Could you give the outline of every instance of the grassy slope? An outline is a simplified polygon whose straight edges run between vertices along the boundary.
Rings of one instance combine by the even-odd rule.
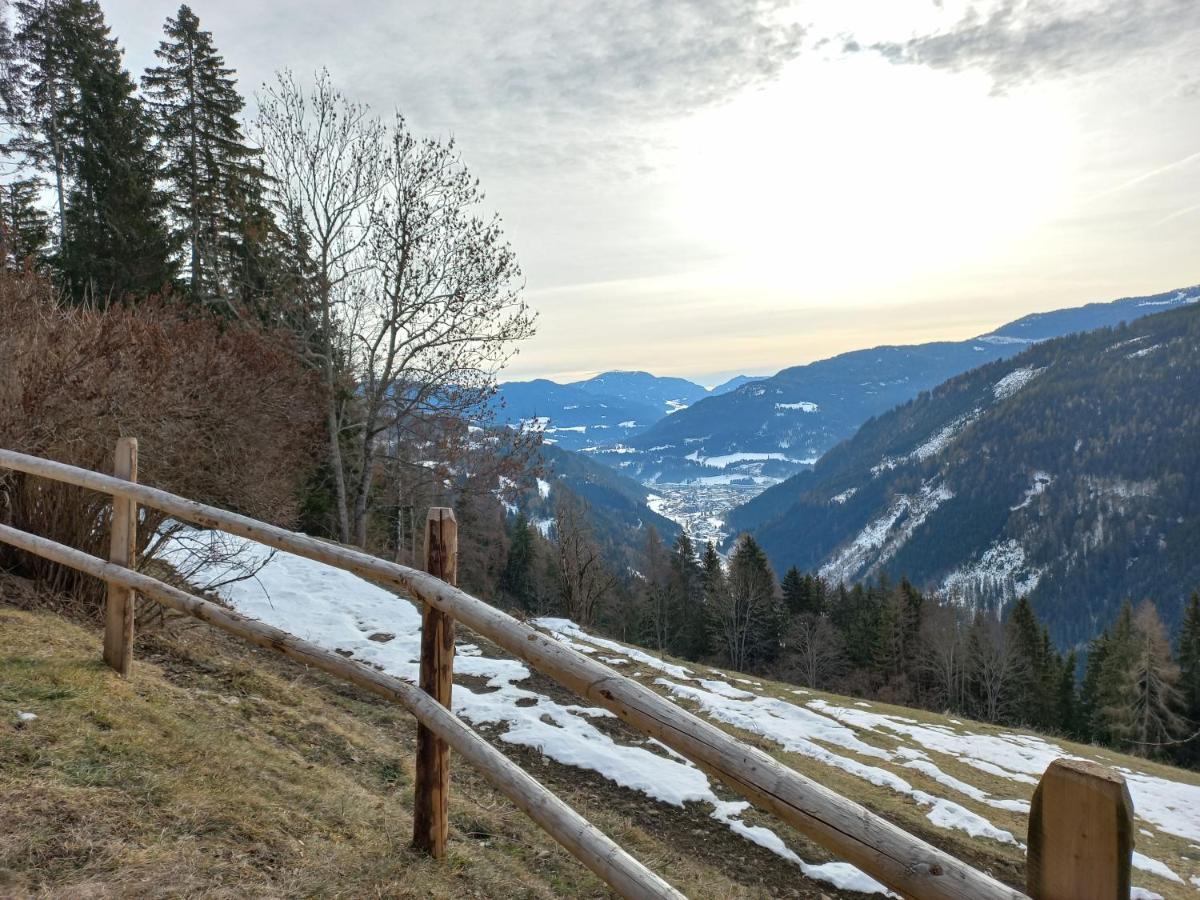
[[[454,766],[451,853],[443,866],[409,850],[415,723],[406,712],[269,653],[242,645],[205,626],[186,622],[140,636],[134,679],[123,683],[100,663],[99,633],[50,613],[21,611],[4,604],[0,590],[0,854],[0,896],[173,897],[608,897],[607,888],[465,765]],[[526,753],[521,762],[617,841],[693,897],[821,896],[816,889],[783,887],[779,879],[791,872],[782,864],[773,883],[764,887],[761,869],[773,860],[714,824],[715,837],[742,854],[714,865],[671,836],[688,824],[682,811],[665,834],[661,823],[672,817],[632,794],[617,804],[607,784]],[[21,711],[36,712],[37,720],[19,724]]]
[[[53,615],[0,607],[0,810],[0,894],[115,896],[471,896],[494,897],[608,896],[603,886],[464,765],[454,767],[452,853],[447,865],[434,864],[409,850],[415,724],[405,712],[199,625],[184,624],[140,639],[136,678],[123,684],[100,665],[98,634]],[[588,772],[551,763],[537,752],[499,745],[628,849],[693,897],[829,896],[831,888],[806,881],[791,865],[737,837],[699,810],[663,807]],[[747,733],[739,736],[932,842],[1019,886],[1025,863],[1020,850],[932,826],[915,802]],[[1166,863],[1185,878],[1200,874],[1200,850],[1157,832],[1137,835],[1138,850]],[[895,769],[916,788],[952,798],[1023,839],[1026,819],[952,794],[912,769]],[[1032,787],[990,777],[939,754],[941,770],[1001,796],[1030,797]],[[1069,751],[1181,781],[1200,782],[1196,775],[1080,745],[1063,744]],[[776,821],[751,812],[746,821],[772,827],[806,860],[821,861],[830,855]],[[1196,893],[1135,869],[1134,882],[1170,897]],[[947,717],[874,703],[871,709],[947,725]],[[791,686],[762,681],[755,691],[795,702]],[[635,664],[621,669],[652,687],[659,672]],[[616,721],[608,719],[615,740],[641,742]],[[531,689],[551,695],[557,687],[537,675]],[[40,718],[20,727],[16,713],[34,711]],[[1000,730],[964,721],[972,733]],[[890,739],[860,731],[868,743]],[[843,706],[847,699],[813,692]]]

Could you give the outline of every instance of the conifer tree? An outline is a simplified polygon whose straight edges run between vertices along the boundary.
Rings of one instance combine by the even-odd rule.
[[[1020,597],[1014,606],[1007,624],[1014,660],[1012,693],[1014,700],[1013,712],[1020,723],[1034,727],[1046,725],[1049,716],[1048,700],[1054,694],[1048,694],[1047,689],[1051,687],[1051,661],[1047,647],[1048,635],[1044,635],[1031,605],[1026,597]]]
[[[512,525],[511,540],[505,566],[500,579],[500,588],[513,604],[526,612],[532,612],[536,602],[536,586],[534,573],[535,557],[533,538],[528,520],[523,513],[519,511]]]
[[[1071,737],[1081,738],[1078,717],[1079,713],[1077,696],[1076,675],[1077,659],[1075,651],[1071,650],[1058,668],[1057,688],[1055,692],[1056,722],[1052,724],[1056,729]]]
[[[672,619],[677,625],[673,642],[670,647],[673,653],[693,660],[700,659],[708,653],[709,648],[707,618],[704,599],[704,576],[700,563],[696,558],[694,546],[686,532],[681,532],[673,546],[670,559],[671,575],[670,593],[672,608]]]
[[[1129,679],[1132,702],[1130,710],[1120,718],[1123,726],[1128,720],[1128,738],[1134,752],[1140,755],[1159,755],[1182,734],[1184,725],[1180,712],[1182,700],[1178,687],[1180,672],[1172,657],[1165,629],[1152,601],[1146,599],[1139,606],[1134,618],[1134,649]]]
[[[711,621],[715,645],[733,668],[743,670],[759,669],[773,660],[778,650],[783,623],[782,608],[776,594],[775,580],[764,552],[750,535],[742,535],[730,557],[729,573],[725,590],[716,597],[711,609]]]
[[[155,187],[155,167],[149,144],[150,130],[133,82],[122,65],[121,53],[96,0],[53,0],[44,3],[26,2],[19,5],[20,29],[15,39],[23,58],[19,102],[23,112],[20,134],[12,146],[36,166],[52,174],[59,213],[59,245],[55,262],[67,296],[76,302],[106,303],[127,293],[145,294],[162,289],[171,281],[170,246],[163,219],[164,199]]]
[[[781,585],[784,604],[790,614],[794,616],[808,611],[809,598],[804,581],[797,567],[792,565],[787,571]]]
[[[259,151],[247,145],[238,117],[245,103],[236,90],[234,74],[214,48],[211,33],[201,29],[199,19],[185,3],[164,25],[165,38],[155,52],[162,64],[148,69],[141,80],[155,128],[162,163],[161,174],[169,188],[173,237],[182,250],[188,288],[193,301],[204,306],[230,306],[239,287],[239,261],[254,260],[254,248],[244,245],[267,239],[270,224],[262,197],[263,174],[258,161]]]
[[[1200,761],[1200,719],[1200,592],[1193,592],[1185,612],[1179,639],[1178,661],[1180,672],[1179,688],[1182,696],[1182,706],[1191,738],[1180,747],[1179,756],[1183,762],[1193,765]]]
[[[0,187],[0,237],[5,265],[12,270],[19,271],[29,267],[36,271],[44,269],[51,247],[51,235],[52,229],[50,218],[40,206],[39,199],[42,183],[36,179],[18,179]]]

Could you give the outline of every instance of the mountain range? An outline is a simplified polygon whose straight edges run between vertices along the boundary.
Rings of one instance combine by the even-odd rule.
[[[702,400],[625,438],[628,450],[618,457],[629,475],[657,481],[726,481],[751,478],[765,484],[810,466],[833,445],[852,436],[863,423],[958,374],[996,360],[1008,358],[1042,340],[1117,324],[1200,300],[1199,286],[1160,294],[1029,315],[971,340],[902,346],[884,346],[844,353],[824,360],[784,369],[775,375]]]
[[[682,378],[657,376],[641,371],[611,371],[585,380],[563,384],[546,379],[502,383],[491,406],[498,422],[524,428],[535,428],[544,434],[546,443],[574,450],[616,445],[663,418],[707,397],[737,388],[752,380],[753,376],[739,376],[711,389]]]
[[[1003,335],[1039,340],[1012,358],[997,360],[956,377],[871,420],[850,439],[824,455],[814,467],[770,488],[728,516],[730,526],[756,535],[778,572],[794,565],[835,581],[852,581],[886,572],[950,596],[969,606],[998,609],[1017,596],[1027,595],[1059,644],[1080,644],[1109,624],[1124,599],[1154,598],[1169,626],[1178,621],[1186,595],[1200,584],[1200,361],[1200,305],[1189,305],[1113,327],[1045,341],[1045,323],[1033,318],[1003,329]],[[1134,309],[1163,309],[1180,305],[1150,298]]]
[[[812,465],[825,451],[851,436],[864,422],[964,371],[1017,354],[1038,341],[1109,326],[1183,305],[1200,298],[1200,285],[1180,290],[1028,315],[971,340],[873,348],[844,353],[827,359],[784,369],[772,376],[738,376],[710,390],[686,379],[655,376],[645,372],[607,372],[583,381],[562,384],[545,379],[502,383],[494,404],[498,421],[543,431],[546,442],[571,450],[580,450],[644,483],[739,484],[773,484]]]

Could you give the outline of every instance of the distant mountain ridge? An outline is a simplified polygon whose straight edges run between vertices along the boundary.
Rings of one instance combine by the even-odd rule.
[[[641,480],[676,481],[758,479],[776,480],[804,469],[837,443],[850,437],[862,423],[958,374],[992,361],[1013,356],[1033,342],[1131,321],[1151,313],[1182,306],[1200,299],[1200,286],[1160,294],[1028,315],[972,340],[901,346],[885,346],[849,352],[805,365],[786,368],[772,377],[747,383],[719,396],[710,396],[649,427],[630,434],[626,443],[634,452],[608,458]]]
[[[545,379],[503,382],[491,405],[500,423],[541,430],[547,442],[572,450],[621,444],[627,438],[699,400],[744,383],[751,376],[738,376],[711,390],[684,378],[656,376],[643,371],[611,371],[580,381],[564,384]]]
[[[864,424],[855,436],[829,452],[813,468],[771,488],[727,517],[734,529],[754,533],[779,571],[794,565],[834,580],[855,580],[883,570],[954,597],[969,605],[997,610],[1017,596],[1028,595],[1058,642],[1084,642],[1110,622],[1125,598],[1154,597],[1167,623],[1176,623],[1185,597],[1200,581],[1200,305],[1189,305],[1116,327],[1030,344],[1016,357],[992,362],[959,376]],[[1006,338],[1043,333],[1044,322],[1030,316],[994,334]]]

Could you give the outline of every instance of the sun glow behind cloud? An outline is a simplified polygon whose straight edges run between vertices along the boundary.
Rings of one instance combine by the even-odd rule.
[[[1069,189],[1068,166],[1078,144],[1071,115],[1050,90],[993,95],[985,77],[891,65],[876,55],[857,54],[831,60],[805,58],[791,65],[775,84],[745,93],[726,104],[697,114],[678,127],[676,205],[693,236],[712,248],[720,275],[774,293],[803,290],[803,294],[841,290],[852,271],[858,289],[944,271],[948,260],[964,266],[1029,233],[1067,206]]]

